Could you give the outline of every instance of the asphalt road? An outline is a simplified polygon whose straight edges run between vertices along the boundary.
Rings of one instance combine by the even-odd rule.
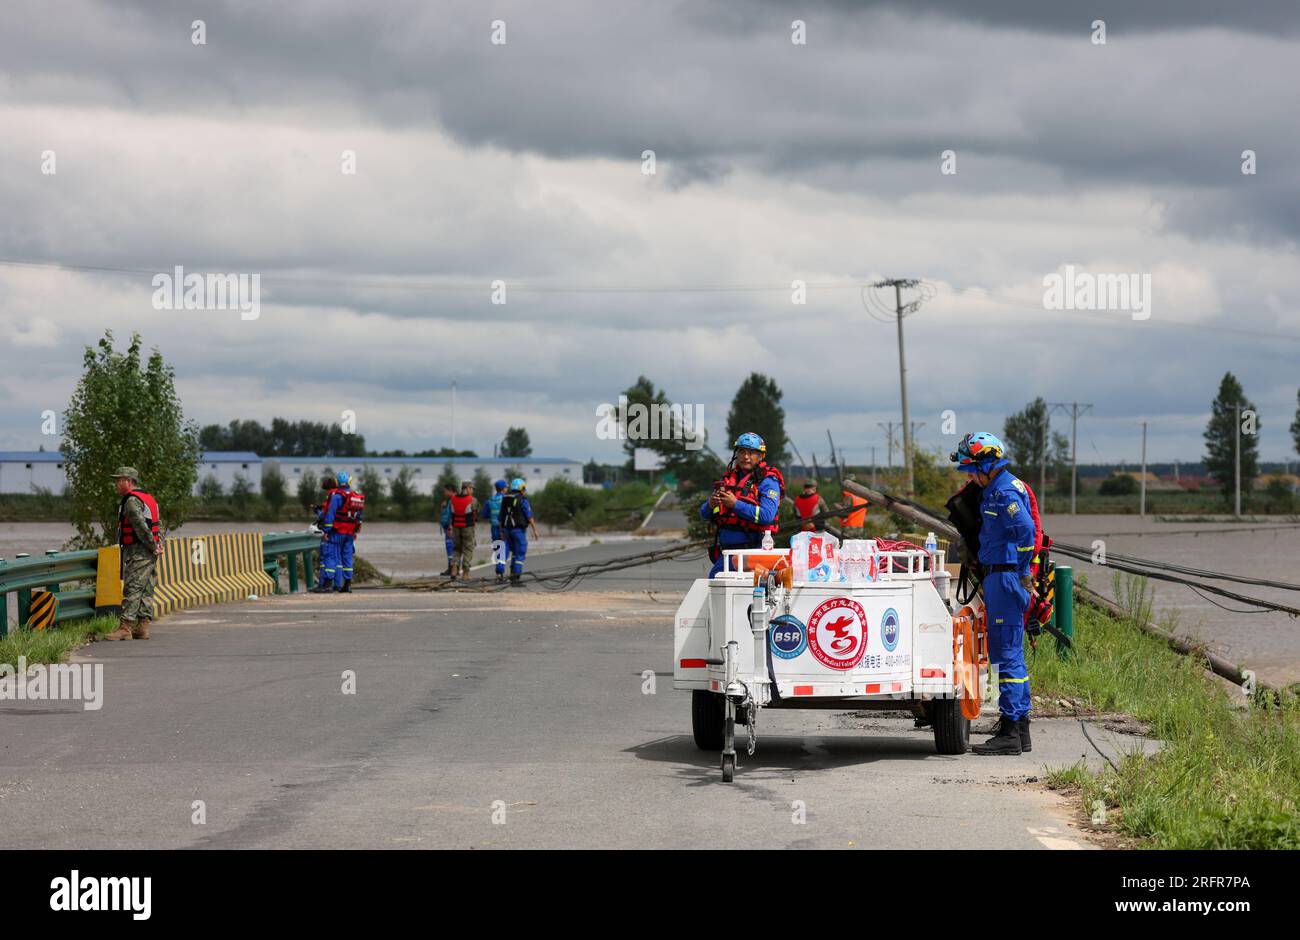
[[[71,702],[0,702],[0,848],[207,847],[561,847],[1076,848],[1087,843],[1068,821],[1076,807],[1028,780],[1047,766],[1099,760],[1074,721],[1036,721],[1034,753],[1016,759],[936,756],[930,735],[902,715],[765,711],[756,756],[742,756],[735,784],[721,783],[717,755],[696,750],[690,732],[689,695],[671,690],[670,631],[675,598],[631,590],[552,593],[534,587],[490,594],[375,590],[347,596],[296,595],[183,612],[156,624],[153,640],[86,646],[73,660],[104,666],[104,704],[97,712]],[[1093,738],[1112,754],[1142,742],[1094,727]],[[347,671],[355,674],[355,695],[342,692]],[[201,800],[205,821],[193,821]]]

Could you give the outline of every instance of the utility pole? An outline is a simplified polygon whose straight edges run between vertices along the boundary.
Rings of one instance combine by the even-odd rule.
[[[872,488],[877,489],[876,464],[876,446],[872,444],[871,451],[871,470]]]
[[[1063,411],[1068,410],[1071,416],[1072,425],[1071,464],[1071,502],[1070,515],[1077,515],[1077,426],[1078,418],[1093,408],[1092,404],[1082,404],[1076,401],[1068,403],[1049,403],[1053,414],[1058,407]]]
[[[1142,461],[1140,495],[1140,517],[1145,518],[1146,500],[1147,472],[1147,421],[1142,421]]]
[[[907,495],[913,495],[914,489],[911,430],[908,405],[903,324],[904,317],[916,311],[921,305],[922,300],[916,300],[904,305],[901,299],[901,289],[917,287],[920,281],[913,279],[886,279],[871,285],[875,288],[893,287],[895,297],[894,314],[897,330],[900,372],[900,393],[902,409],[903,449]]]
[[[888,461],[887,466],[892,470],[893,462],[894,438],[896,423],[892,421],[887,422],[878,422],[878,427],[885,431],[887,436],[887,453]]]
[[[1241,430],[1240,414],[1241,406],[1239,402],[1234,405],[1235,418],[1234,437],[1234,469],[1235,483],[1234,516],[1240,519],[1241,513],[1241,474],[1240,451]]]
[[[1040,455],[1040,485],[1037,493],[1037,497],[1041,503],[1045,498],[1045,471],[1047,447],[1047,441],[1049,437],[1049,414],[1045,413],[1043,425],[1041,426]]]
[[[451,447],[454,452],[456,448],[456,422],[455,418],[456,404],[456,380],[453,378],[451,389]]]

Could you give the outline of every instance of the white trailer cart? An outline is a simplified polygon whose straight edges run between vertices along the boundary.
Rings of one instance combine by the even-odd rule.
[[[748,754],[755,752],[759,714],[763,708],[876,709],[908,710],[930,722],[939,754],[963,754],[968,748],[971,719],[977,717],[987,670],[987,647],[982,605],[955,607],[951,579],[944,565],[944,554],[912,550],[883,553],[877,578],[860,582],[793,582],[788,551],[727,551],[724,570],[716,578],[696,580],[677,610],[674,633],[674,689],[691,691],[693,736],[700,749],[720,751],[723,780],[731,782],[736,768],[735,728],[738,721],[748,729]]]

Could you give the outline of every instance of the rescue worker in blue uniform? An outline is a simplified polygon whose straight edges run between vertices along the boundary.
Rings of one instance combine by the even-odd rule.
[[[503,497],[508,488],[505,480],[499,479],[494,482],[494,492],[485,502],[480,516],[489,521],[493,546],[494,557],[498,557],[495,567],[497,582],[503,582],[505,568],[504,555],[496,556],[497,550],[496,543],[501,542],[500,508]]]
[[[759,548],[765,532],[773,532],[778,528],[777,519],[780,505],[785,493],[785,483],[780,470],[766,462],[766,444],[758,434],[747,432],[740,435],[734,444],[732,461],[722,479],[715,484],[713,495],[700,507],[700,518],[715,525],[715,542],[709,553],[713,563],[708,578],[713,578],[723,569],[724,551]]]
[[[534,538],[539,537],[529,502],[525,494],[525,481],[521,478],[514,478],[510,484],[510,489],[502,498],[499,510],[499,524],[510,561],[510,586],[520,586],[522,572],[528,544],[527,534],[530,527]]]
[[[443,502],[440,513],[440,525],[442,530],[447,558],[447,569],[440,575],[445,576],[451,576],[455,552],[452,530],[452,514],[451,499],[456,496],[456,485],[448,483],[443,486]]]
[[[1030,568],[1034,557],[1036,532],[1026,486],[1009,471],[1003,443],[992,434],[982,432],[964,437],[951,458],[963,472],[971,473],[981,490],[978,561],[980,565],[988,631],[989,660],[998,667],[1000,721],[991,739],[972,748],[979,755],[1017,755],[1031,750],[1029,726],[1030,688],[1024,652],[1024,622],[1030,600]]]
[[[330,491],[321,513],[321,526],[327,538],[321,549],[328,545],[329,558],[322,561],[322,581],[316,590],[322,593],[330,590],[350,593],[353,574],[354,544],[356,535],[361,527],[364,505],[364,496],[350,488],[350,474],[341,470],[336,476],[336,487]]]

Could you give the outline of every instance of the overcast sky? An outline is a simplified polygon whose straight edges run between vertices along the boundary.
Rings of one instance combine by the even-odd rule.
[[[1261,456],[1296,460],[1289,433],[1300,377],[1300,127],[1300,7],[1293,0],[1077,2],[567,2],[120,2],[7,0],[0,10],[0,259],[33,264],[0,264],[0,450],[58,446],[41,433],[41,411],[63,409],[80,373],[82,349],[109,327],[121,341],[136,330],[175,366],[186,413],[201,424],[278,416],[332,421],[351,409],[370,447],[416,450],[451,443],[450,382],[458,381],[456,444],[488,455],[509,424],[527,427],[537,455],[618,460],[619,444],[596,439],[596,410],[644,373],[677,401],[702,404],[712,445],[723,450],[727,403],[749,371],[770,373],[784,389],[788,428],[803,455],[825,457],[828,427],[851,462],[886,456],[880,423],[900,418],[896,328],[869,315],[861,287],[883,277],[923,278],[926,303],[905,322],[910,404],[921,447],[952,449],[940,415],[954,410],[959,431],[993,429],[1034,397],[1093,404],[1079,428],[1080,461],[1137,461],[1145,419],[1151,460],[1199,460],[1208,409],[1224,371],[1234,371],[1261,412]],[[261,317],[243,321],[237,311],[155,311],[151,276],[179,265],[190,271],[261,274]],[[1151,275],[1151,315],[1044,310],[1043,278],[1070,265],[1086,273]],[[791,303],[792,280],[808,283],[807,304]],[[507,303],[491,303],[492,280],[506,281]],[[1255,151],[1257,173],[1242,174],[1242,151]],[[806,44],[791,43],[794,19],[806,22]],[[204,20],[206,45],[193,44],[193,20]],[[356,174],[342,173],[343,151],[355,152]],[[493,44],[493,20],[505,21],[505,44]],[[955,152],[956,173],[941,172],[945,150]],[[655,151],[655,174],[643,173],[643,151]]]

